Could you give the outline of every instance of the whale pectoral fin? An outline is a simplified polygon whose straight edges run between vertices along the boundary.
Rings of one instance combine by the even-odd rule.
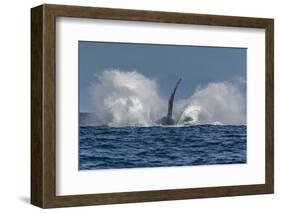
[[[177,82],[173,90],[172,91],[172,92],[169,99],[168,112],[167,117],[171,117],[170,118],[172,117],[173,105],[174,97],[178,87],[182,79],[180,78]]]
[[[174,119],[172,118],[173,104],[175,94],[180,83],[182,79],[180,78],[177,82],[174,88],[171,93],[168,104],[168,111],[167,116],[162,117],[161,119],[157,121],[158,124],[167,125],[174,125],[175,123]]]

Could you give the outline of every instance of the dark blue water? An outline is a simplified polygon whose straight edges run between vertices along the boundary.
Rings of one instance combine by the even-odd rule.
[[[120,128],[98,127],[80,127],[80,170],[101,169],[133,168],[152,167],[177,166],[198,165],[225,164],[229,164],[246,163],[246,126],[214,125],[197,125],[199,126],[179,127],[136,127]]]

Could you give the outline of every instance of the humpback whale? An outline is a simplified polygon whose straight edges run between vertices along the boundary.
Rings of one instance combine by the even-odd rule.
[[[174,119],[172,118],[173,106],[174,97],[177,89],[182,79],[180,77],[176,84],[171,93],[168,104],[168,111],[167,115],[163,117],[159,120],[158,121],[157,123],[163,125],[174,125],[175,123]]]

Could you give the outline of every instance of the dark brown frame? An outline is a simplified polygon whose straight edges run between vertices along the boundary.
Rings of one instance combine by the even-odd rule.
[[[119,9],[85,7],[75,6],[50,5],[42,5],[31,9],[31,204],[44,208],[106,204],[140,202],[184,199],[258,194],[274,193],[274,20],[272,19],[241,17],[193,14],[147,11]],[[103,19],[168,23],[222,26],[257,28],[261,28],[265,29],[266,35],[266,118],[266,135],[265,139],[266,147],[266,163],[265,172],[266,170],[265,184],[200,188],[133,192],[111,193],[83,195],[56,196],[56,91],[56,55],[56,43],[55,39],[56,31],[56,17],[60,16],[69,17]]]

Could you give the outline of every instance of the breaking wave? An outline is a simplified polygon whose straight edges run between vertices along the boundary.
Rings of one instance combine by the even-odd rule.
[[[126,126],[151,126],[156,125],[156,121],[163,117],[167,112],[168,101],[160,97],[158,90],[157,82],[144,76],[136,71],[107,70],[102,72],[98,77],[98,83],[92,85],[90,89],[90,94],[92,99],[94,119],[92,120],[93,125]],[[227,82],[219,82],[215,83],[210,83],[203,87],[197,88],[192,96],[186,99],[174,101],[174,110],[173,115],[178,125],[213,124],[245,124],[246,118],[245,98],[234,84]]]

